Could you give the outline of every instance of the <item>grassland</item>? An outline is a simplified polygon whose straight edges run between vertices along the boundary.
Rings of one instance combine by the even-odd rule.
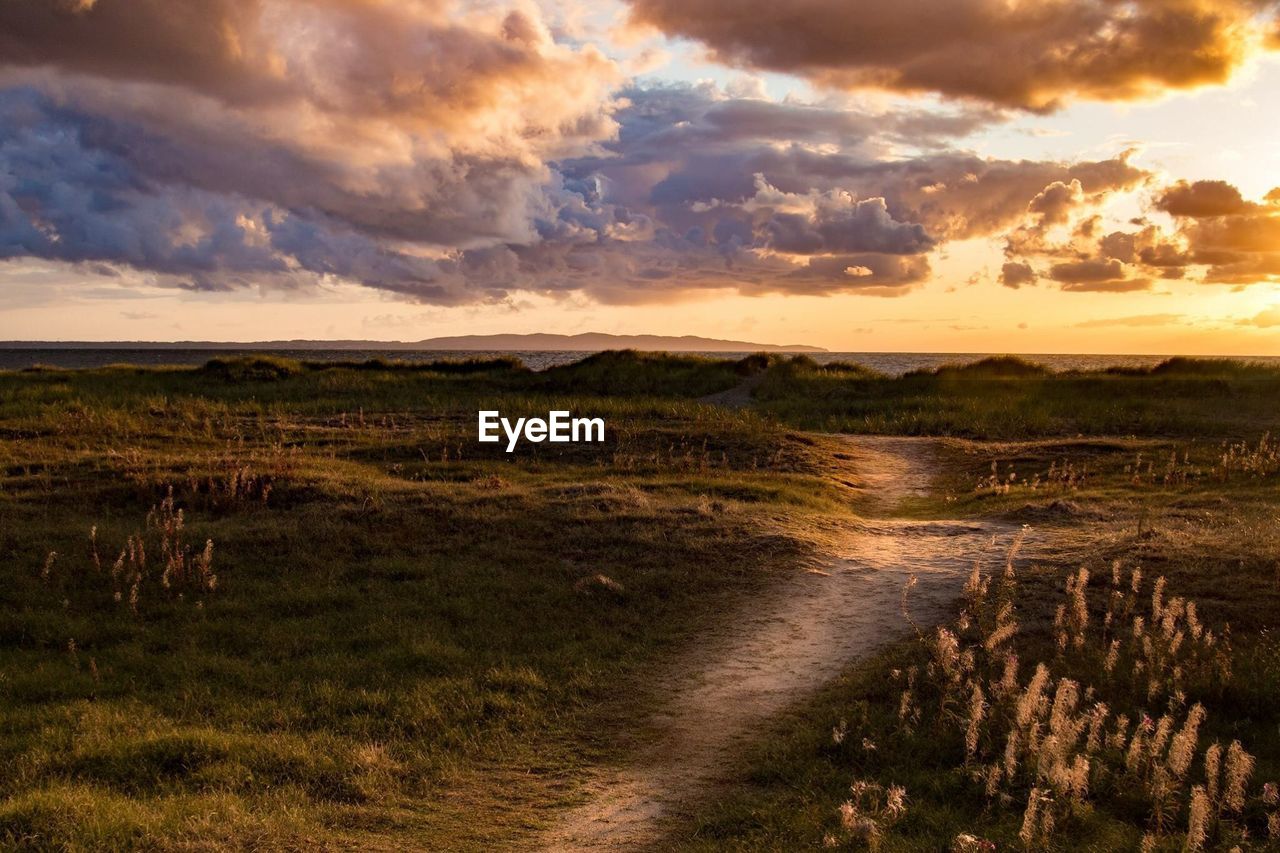
[[[740,595],[789,565],[806,545],[787,526],[831,507],[806,445],[754,417],[656,397],[573,399],[555,387],[524,390],[527,373],[504,364],[407,371],[370,366],[317,369],[265,360],[215,364],[201,371],[40,372],[0,376],[0,559],[6,567],[0,605],[1,843],[28,847],[418,845],[443,838],[480,847],[538,823],[528,804],[544,804],[590,755],[613,748],[600,717],[644,700],[643,668],[706,621],[727,596]],[[498,406],[513,413],[584,407],[616,424],[605,445],[531,446],[515,459],[473,441],[475,410]],[[183,513],[181,530],[163,516],[169,497]],[[197,565],[210,541],[212,585]]]
[[[309,365],[272,359],[232,359],[194,370],[41,371],[0,374],[0,845],[41,849],[255,847],[489,847],[527,842],[586,767],[625,748],[625,733],[653,700],[646,677],[726,611],[814,555],[816,531],[850,515],[822,430],[955,436],[945,479],[912,513],[1023,519],[1058,531],[1056,551],[1021,582],[1019,652],[1025,661],[1054,658],[1052,601],[1068,568],[1140,563],[1179,595],[1198,598],[1206,624],[1233,624],[1235,678],[1206,702],[1206,736],[1244,740],[1259,762],[1255,779],[1280,777],[1276,651],[1276,473],[1258,439],[1279,424],[1280,374],[1240,364],[1181,362],[1146,373],[1054,376],[1012,361],[891,379],[854,368],[761,357],[735,362],[619,353],[538,374],[503,360],[411,368],[394,364]],[[855,779],[906,785],[911,804],[888,838],[908,849],[940,849],[962,832],[1016,841],[1022,807],[995,807],[966,779],[954,737],[912,737],[895,727],[899,688],[884,676],[928,653],[909,644],[854,671],[770,738],[743,771],[750,783],[705,811],[681,837],[693,846],[767,848],[863,843],[840,835],[837,810]],[[523,445],[517,455],[474,442],[474,412],[484,407],[522,416],[561,407],[608,420],[604,445]],[[1146,832],[1140,807],[1113,809],[1091,800],[1079,817],[1080,838],[1134,840]],[[736,411],[697,402],[754,376],[759,383],[753,406]],[[842,719],[860,734],[835,745],[830,732]],[[1265,813],[1242,819],[1255,838],[1265,835]],[[884,744],[875,752],[855,748],[863,735]],[[1085,678],[1084,659],[1062,671]]]
[[[948,436],[1008,440],[1082,435],[1093,436],[1193,437],[1202,439],[1255,438],[1275,426],[1280,373],[1274,368],[1226,360],[1173,359],[1149,370],[1121,370],[1057,373],[1016,358],[992,358],[973,364],[887,377],[853,364],[818,365],[804,356],[774,363],[756,392],[759,412],[800,428],[832,432]]]
[[[1270,439],[1247,443],[1129,438],[1004,442],[954,441],[940,496],[955,517],[1008,519],[1033,524],[1044,547],[1004,591],[1002,554],[993,553],[981,573],[991,589],[988,602],[957,602],[957,619],[947,627],[972,668],[951,683],[940,658],[939,635],[932,630],[852,669],[817,698],[777,725],[742,765],[741,782],[678,831],[680,849],[876,849],[892,851],[1023,849],[1088,850],[1187,850],[1274,849],[1280,829],[1273,784],[1280,775],[1280,646],[1275,635],[1280,605],[1280,460]],[[1170,597],[1193,602],[1199,631],[1217,631],[1216,651],[1197,656],[1184,615],[1169,622],[1182,649],[1155,662],[1145,659],[1132,617],[1140,615],[1160,657],[1162,624]],[[1223,803],[1224,753],[1233,742],[1241,747],[1239,803]],[[1027,754],[1028,729],[1016,726],[1018,709],[1039,702],[1040,751]],[[1073,683],[1063,733],[1052,731],[1063,678]],[[1050,678],[1038,700],[1027,700],[1036,665],[1044,663]],[[1052,820],[1051,832],[1026,819],[1032,798]],[[1177,754],[1177,736],[1198,706],[1205,713]],[[1079,756],[1088,763],[1078,780],[1054,775]],[[1013,634],[992,644],[1004,603]],[[1099,743],[1087,745],[1093,715],[1104,713]],[[903,797],[899,812],[885,807],[889,790]],[[1076,594],[1071,584],[1083,567],[1089,578]],[[1012,759],[1008,750],[1013,730],[1023,739]],[[1122,644],[1110,670],[1106,663],[1113,641]],[[1013,687],[1006,682],[1010,658],[1017,674]],[[1059,755],[1043,745],[1057,734]],[[1192,816],[1198,790],[1204,814]]]

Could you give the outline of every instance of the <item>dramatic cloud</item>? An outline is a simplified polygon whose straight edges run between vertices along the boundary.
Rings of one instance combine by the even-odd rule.
[[[873,0],[805,0],[799,4],[766,0],[630,0],[634,21],[705,43],[719,60],[736,65],[803,75],[822,85],[844,88],[877,88],[905,92],[934,92],[1034,110],[1050,109],[1067,99],[1129,100],[1179,88],[1224,82],[1255,50],[1274,48],[1274,0],[1039,0],[1030,3],[1001,0],[917,0],[890,4]]]
[[[1211,283],[1246,285],[1261,281],[1280,281],[1280,206],[1273,200],[1277,194],[1274,189],[1261,204],[1245,201],[1235,187],[1225,183],[1200,181],[1193,184],[1180,183],[1171,188],[1157,200],[1156,207],[1178,218],[1180,234],[1187,247],[1186,252],[1176,258],[1186,265],[1207,265],[1204,281]]]
[[[1152,191],[1150,208],[1171,220],[1171,227],[1139,219],[1131,223],[1138,230],[1115,230],[1099,234],[1099,217],[1088,200],[1076,203],[1055,220],[1059,226],[1076,224],[1065,239],[1057,238],[1044,225],[1051,219],[1033,203],[1028,211],[1031,222],[1011,231],[1006,238],[1007,261],[1000,281],[1011,288],[1032,283],[1043,275],[1068,290],[1130,291],[1148,288],[1153,278],[1171,280],[1187,278],[1207,283],[1222,283],[1241,286],[1280,279],[1280,209],[1273,190],[1261,204],[1246,200],[1236,187],[1221,181],[1200,181],[1192,183],[1180,182]],[[1039,274],[1031,262],[1048,263],[1048,269]]]
[[[1024,285],[1034,284],[1037,280],[1037,276],[1033,268],[1028,263],[1011,261],[1003,264],[999,280],[1002,285],[1014,289],[1020,288]]]
[[[1131,291],[1196,270],[1206,279],[1244,283],[1280,275],[1277,204],[1247,202],[1228,184],[1200,183],[1169,186],[1151,198],[1152,217],[1174,224],[1103,228],[1099,211],[1114,193],[1137,190],[1152,178],[1125,155],[1090,162],[988,159],[962,149],[964,139],[1003,119],[1006,112],[987,103],[890,109],[768,100],[759,85],[635,85],[595,48],[558,43],[532,6],[377,0],[57,0],[0,1],[0,259],[38,257],[109,276],[133,268],[180,287],[216,291],[260,285],[297,289],[339,279],[444,306],[500,301],[521,290],[554,296],[579,291],[606,303],[657,301],[695,290],[771,293],[902,295],[930,280],[934,258],[953,240],[1002,239],[1007,255],[999,280],[1010,288],[1046,283],[1067,290]],[[1102,2],[1092,13],[1113,24],[1122,47],[1137,29],[1197,18],[1189,38],[1253,24],[1243,0],[1206,10],[1191,2],[1166,3],[1169,18],[1141,2],[1118,24]],[[1028,18],[1026,38],[1047,28],[1068,39],[1075,13],[1056,3],[1000,5]],[[899,14],[883,4],[866,21],[873,30]],[[960,19],[991,10],[964,0]],[[861,38],[847,20],[832,29]],[[927,22],[919,37],[941,38]]]
[[[1053,264],[1047,276],[1054,281],[1059,282],[1064,290],[1084,292],[1126,292],[1150,288],[1150,282],[1146,280],[1129,278],[1125,265],[1114,259],[1089,259],[1078,261]]]
[[[1029,212],[1038,215],[1042,226],[1060,224],[1068,221],[1070,215],[1084,200],[1083,189],[1078,179],[1073,179],[1070,184],[1059,181],[1055,181],[1039,193],[1028,205]]]
[[[769,292],[900,294],[930,278],[929,253],[948,241],[993,235],[1022,221],[1032,201],[1057,181],[1088,200],[1143,182],[1148,175],[1122,158],[1077,164],[990,160],[947,148],[948,133],[963,133],[984,115],[895,112],[879,116],[790,103],[740,102],[708,86],[635,89],[624,91],[618,139],[604,144],[600,155],[561,161],[566,188],[582,194],[572,225],[562,230],[580,236],[589,228],[603,238],[547,241],[515,253],[518,273],[528,275],[548,265],[619,276],[603,299],[641,299],[670,287],[733,287],[748,293]],[[885,156],[885,147],[899,140],[906,127],[918,135],[915,156]],[[616,235],[619,222],[631,223],[625,233],[640,235],[623,244]],[[833,144],[832,125],[843,128],[842,144]]]
[[[187,278],[192,287],[222,287],[303,273],[349,277],[435,302],[473,301],[501,294],[489,281],[474,293],[452,254],[472,247],[538,241],[537,219],[554,211],[552,160],[585,152],[614,133],[612,89],[621,80],[612,64],[593,48],[573,49],[558,45],[530,12],[371,0],[206,0],[178,4],[154,0],[103,0],[75,3],[17,0],[0,5],[0,143],[4,150],[0,181],[0,250],[6,258],[25,254],[70,261],[106,261]]]
[[[1250,212],[1254,206],[1245,202],[1237,188],[1223,181],[1198,181],[1194,183],[1180,181],[1164,190],[1154,203],[1157,208],[1176,217],[1221,217]]]

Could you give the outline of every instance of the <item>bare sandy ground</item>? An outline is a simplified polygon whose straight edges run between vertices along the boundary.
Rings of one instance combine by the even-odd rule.
[[[853,662],[895,641],[911,630],[901,611],[903,587],[913,574],[918,580],[908,599],[908,613],[920,626],[935,624],[946,616],[976,559],[1000,560],[1015,528],[963,522],[924,522],[895,519],[892,511],[903,499],[929,489],[935,444],[925,439],[849,437],[846,449],[865,494],[860,506],[869,518],[862,530],[844,542],[823,573],[811,572],[795,577],[767,601],[753,603],[674,666],[657,689],[670,698],[653,727],[658,734],[624,766],[602,770],[588,787],[586,802],[568,811],[541,843],[546,850],[636,850],[658,845],[665,826],[723,782],[734,757],[774,716],[818,689]]]

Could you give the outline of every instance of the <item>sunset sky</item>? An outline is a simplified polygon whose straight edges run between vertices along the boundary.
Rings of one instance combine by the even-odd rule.
[[[398,340],[471,333],[520,332],[693,334],[853,350],[1280,354],[1280,0],[657,0],[460,3],[425,0],[7,0],[0,2],[0,339],[219,340],[359,338]]]

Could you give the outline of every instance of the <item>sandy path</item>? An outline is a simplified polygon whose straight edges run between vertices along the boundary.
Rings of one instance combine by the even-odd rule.
[[[926,440],[887,438],[849,438],[847,450],[866,494],[861,506],[869,514],[880,515],[847,541],[825,574],[806,573],[791,580],[765,603],[749,607],[702,643],[656,687],[670,699],[663,715],[652,723],[658,735],[624,767],[604,771],[589,785],[587,802],[569,811],[542,843],[547,850],[635,850],[656,844],[666,821],[679,815],[721,780],[734,755],[771,718],[839,674],[848,664],[900,638],[909,630],[900,609],[903,587],[913,573],[918,580],[907,604],[913,620],[924,626],[943,619],[978,556],[1000,557],[992,538],[1011,539],[1013,528],[955,522],[909,522],[888,517],[902,499],[928,489],[933,445]]]
[[[701,397],[699,402],[737,409],[745,408],[751,406],[754,391],[762,382],[765,376],[765,371],[760,371],[732,388]]]

